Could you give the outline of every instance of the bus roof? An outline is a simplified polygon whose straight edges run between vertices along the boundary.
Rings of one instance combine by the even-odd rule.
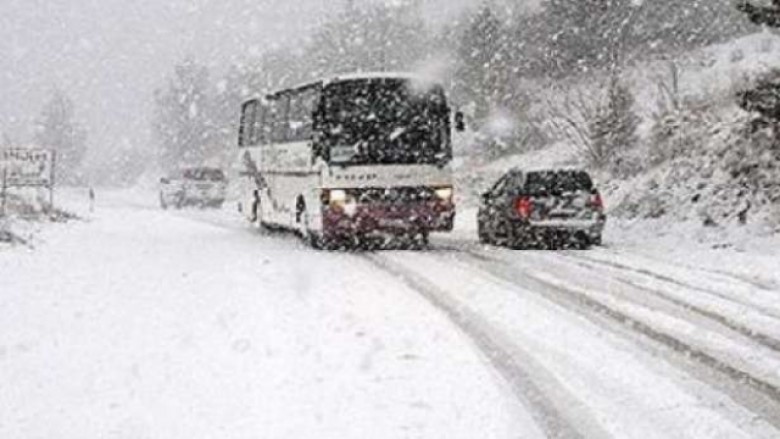
[[[391,79],[414,80],[424,80],[421,76],[405,72],[368,72],[364,73],[353,73],[333,76],[330,80],[324,82],[336,82],[352,80],[369,79]]]
[[[373,79],[388,79],[405,80],[427,82],[435,82],[430,79],[423,76],[405,72],[366,72],[362,73],[355,73],[335,75],[328,78],[301,84],[293,87],[282,89],[266,95],[257,95],[248,100],[265,99],[274,98],[294,91],[317,86],[326,86],[330,84],[346,81],[360,80],[364,79],[368,80]]]

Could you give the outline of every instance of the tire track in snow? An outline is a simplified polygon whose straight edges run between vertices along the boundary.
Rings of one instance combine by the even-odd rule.
[[[578,310],[596,317],[606,318],[633,332],[656,342],[677,353],[729,378],[738,384],[744,384],[772,402],[775,407],[780,403],[780,389],[777,385],[731,365],[679,338],[662,330],[653,327],[641,320],[616,309],[587,294],[571,290],[534,276],[526,271],[522,271],[524,283],[522,288],[532,291],[569,309]],[[517,273],[518,268],[500,259],[473,249],[462,249],[455,254],[466,255],[464,262],[511,284],[518,285]],[[514,276],[509,275],[505,270],[495,268],[495,264],[499,264],[506,268],[511,269]]]
[[[753,278],[747,275],[739,274],[716,269],[687,265],[683,265],[684,268],[697,271],[705,274],[713,278],[720,278],[739,283],[752,288],[767,291],[777,291],[780,287],[774,281],[767,279]],[[641,252],[635,254],[655,263],[669,263],[669,261],[657,258],[657,256]],[[626,251],[621,251],[615,250],[614,254],[618,256]],[[596,261],[600,260],[592,257],[588,258]]]
[[[763,346],[776,352],[780,353],[780,339],[768,334],[735,321],[722,314],[709,310],[703,308],[685,301],[663,291],[645,286],[624,278],[616,278],[617,281],[623,284],[646,293],[652,294],[687,311],[697,314],[708,319],[716,322],[746,337]],[[760,311],[760,309],[748,306],[740,302],[731,301],[740,306],[744,306],[765,316],[771,318],[776,318],[772,315]],[[581,266],[591,269],[594,265],[582,264]]]
[[[716,297],[725,301],[749,308],[768,317],[778,320],[780,320],[780,314],[775,313],[749,301],[745,301],[708,288],[706,288],[686,282],[646,269],[639,268],[615,262],[598,259],[582,255],[562,254],[563,257],[576,261],[581,264],[600,265],[609,267],[621,271],[631,272],[646,276],[656,280]],[[755,289],[759,286],[752,283],[741,281]]]
[[[578,417],[577,425],[588,431],[582,431],[574,426],[574,420],[563,411],[564,406],[570,410],[582,404],[560,387],[553,389],[555,379],[547,374],[542,367],[537,365],[530,355],[524,353],[481,318],[456,301],[446,292],[422,276],[399,265],[378,254],[367,254],[362,256],[369,263],[403,282],[441,311],[465,334],[469,337],[490,362],[497,372],[510,384],[515,395],[532,414],[547,437],[564,439],[606,437],[610,436],[594,422],[588,422]],[[551,398],[549,394],[555,394],[557,398]]]
[[[688,312],[693,313],[727,328],[745,337],[770,350],[780,353],[780,339],[761,330],[736,321],[721,313],[701,307],[659,289],[649,287],[622,277],[616,277],[612,279],[636,290],[653,295],[662,301]],[[746,308],[769,319],[780,321],[780,316],[750,303],[740,301],[721,293],[699,287],[665,276],[653,273],[649,271],[607,261],[603,261],[569,253],[555,253],[556,257],[570,259],[572,263],[584,268],[597,269],[599,265],[610,267],[620,272],[625,271],[635,273],[680,287],[712,295],[734,305]],[[460,243],[460,247],[442,247],[445,250],[457,253],[462,252],[487,262],[496,262],[504,264],[509,262],[500,257],[477,249],[471,244]],[[525,273],[539,280],[539,278],[525,271]]]
[[[780,339],[761,330],[736,321],[723,314],[697,305],[664,291],[646,286],[623,277],[613,277],[612,280],[644,293],[651,294],[666,303],[709,320],[743,336],[768,349],[780,353]],[[599,263],[590,264],[583,261],[591,258],[556,253],[556,256],[572,260],[573,264],[583,268],[598,269]],[[745,307],[769,319],[780,320],[771,313],[765,312],[761,309],[738,301],[728,300],[727,302],[741,307]],[[488,256],[478,250],[470,249],[465,251],[475,257],[486,258],[490,261],[502,263],[508,263],[504,259],[492,255]],[[604,265],[622,271],[618,264],[609,263]],[[627,267],[626,271],[647,275],[641,270],[634,270]],[[680,282],[672,284],[684,288],[691,289],[685,283]],[[723,298],[719,294],[717,298]],[[537,279],[539,277],[530,275]]]

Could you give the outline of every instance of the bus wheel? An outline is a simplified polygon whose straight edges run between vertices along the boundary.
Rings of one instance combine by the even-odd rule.
[[[423,249],[428,248],[430,245],[430,236],[428,231],[424,229],[419,235],[419,241],[418,241],[420,245]]]
[[[430,243],[429,238],[429,231],[421,231],[420,233],[409,236],[409,241],[411,245],[411,249],[416,250],[424,250],[428,248]]]
[[[263,220],[262,209],[262,203],[258,194],[256,192],[254,198],[251,204],[251,211],[250,209],[251,216],[250,221],[259,232],[269,233],[273,231],[272,227],[267,223]]]
[[[329,248],[322,236],[312,232],[307,232],[306,239],[310,247],[317,250],[325,250]]]
[[[311,247],[315,249],[323,249],[324,245],[322,237],[309,229],[309,218],[304,199],[299,196],[295,203],[296,205],[295,220],[297,228],[297,231],[301,238]]]

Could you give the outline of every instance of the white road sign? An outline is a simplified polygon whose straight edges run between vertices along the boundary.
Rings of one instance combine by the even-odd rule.
[[[12,148],[14,149],[0,149],[0,179],[4,179],[4,182],[7,187],[49,187],[53,186],[54,172],[53,174],[54,158],[54,151],[38,149]]]

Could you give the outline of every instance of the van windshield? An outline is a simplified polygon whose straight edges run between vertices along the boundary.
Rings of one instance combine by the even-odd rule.
[[[220,182],[225,180],[225,176],[222,170],[216,169],[210,169],[200,168],[198,169],[193,169],[185,170],[183,176],[184,178],[189,180],[204,181]]]

